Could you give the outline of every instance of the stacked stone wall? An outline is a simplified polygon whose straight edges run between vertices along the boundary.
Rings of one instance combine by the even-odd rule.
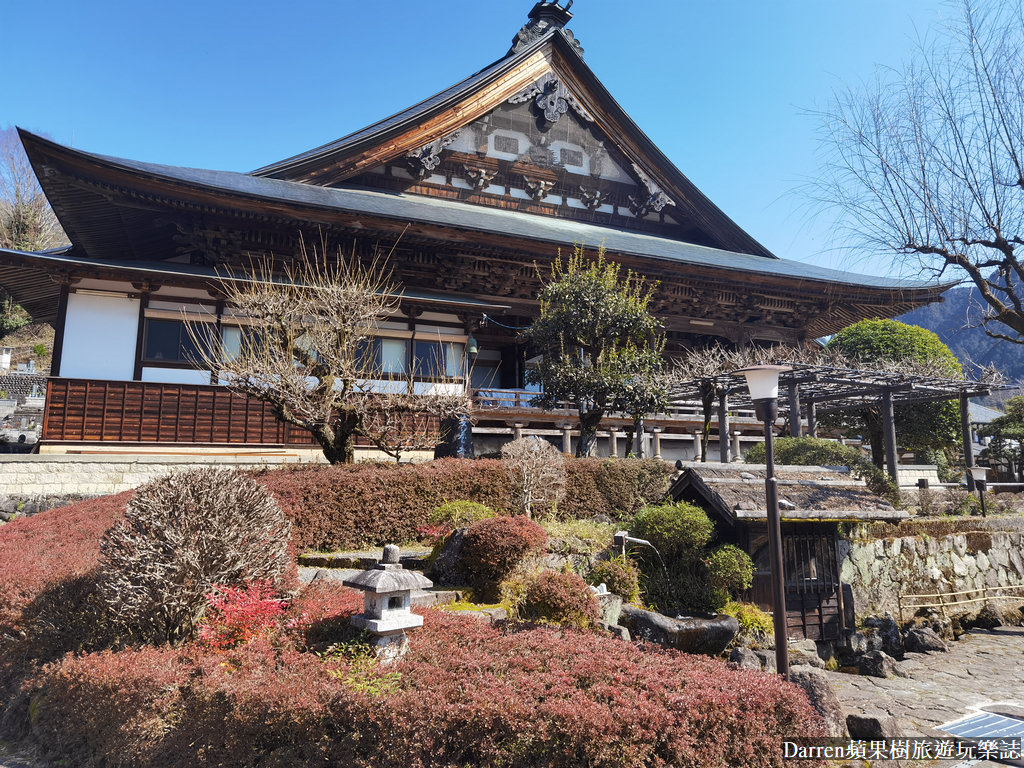
[[[280,466],[297,460],[289,457],[223,456],[182,456],[136,455],[125,456],[31,455],[27,456],[0,456],[0,497],[16,497],[20,499],[39,497],[86,497],[112,494],[135,488],[149,481],[171,473],[197,467],[224,466],[242,469]]]
[[[904,595],[949,593],[988,588],[1024,585],[1024,517],[1008,517],[977,521],[977,530],[934,536],[925,534],[889,538],[840,540],[841,578],[851,589],[857,616],[891,614],[895,617],[899,612],[899,596]],[[963,607],[963,611],[980,609],[981,603]],[[1024,604],[1024,590],[1020,590],[1020,602]],[[914,610],[904,611],[907,619]]]

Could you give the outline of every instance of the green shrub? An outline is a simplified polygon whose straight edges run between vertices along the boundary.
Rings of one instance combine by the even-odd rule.
[[[712,602],[711,609],[718,610],[727,604],[731,595],[739,593],[751,587],[753,575],[753,562],[747,554],[734,545],[725,544],[712,551],[705,559]]]
[[[435,507],[430,516],[430,523],[450,526],[455,529],[465,527],[479,521],[490,518],[495,516],[495,511],[486,505],[473,501],[461,500],[448,502]]]
[[[639,578],[641,574],[633,561],[626,557],[621,556],[606,560],[599,560],[592,566],[588,579],[590,584],[596,586],[605,583],[609,591],[622,597],[625,602],[635,603],[639,600],[640,590]]]
[[[558,507],[558,515],[562,518],[582,518],[602,515],[616,519],[627,519],[648,504],[657,504],[664,500],[668,490],[670,469],[666,462],[654,459],[589,459],[566,459],[567,482],[565,494]]]
[[[525,593],[520,611],[523,618],[533,621],[585,629],[597,624],[601,618],[601,608],[598,600],[588,585],[577,574],[547,570],[539,573],[527,581]]]
[[[870,490],[895,504],[899,502],[899,490],[878,467],[858,448],[844,445],[832,440],[809,437],[780,437],[775,439],[775,462],[780,465],[843,466],[849,467],[854,476],[864,480]],[[764,463],[766,457],[764,443],[758,443],[750,448],[745,455],[745,460],[750,463]]]
[[[44,356],[47,352],[47,347],[44,343],[39,343],[34,345],[32,349],[34,354],[38,357]]]
[[[740,625],[740,637],[745,638],[756,645],[761,645],[766,643],[773,637],[774,627],[772,616],[751,603],[730,601],[721,608],[721,613],[735,617]]]
[[[484,601],[496,598],[499,585],[528,555],[542,551],[547,542],[547,535],[539,524],[522,516],[510,517],[496,517],[473,524],[465,533],[458,568],[471,582]]]
[[[733,545],[724,545],[708,553],[714,534],[713,523],[702,509],[686,502],[645,508],[637,514],[630,529],[631,535],[650,541],[662,556],[663,563],[645,547],[638,547],[633,550],[641,569],[645,600],[658,609],[713,613],[722,607],[730,597],[748,587],[752,578],[753,566],[748,556]]]
[[[694,556],[709,544],[714,534],[714,526],[704,511],[698,507],[687,503],[676,503],[645,507],[636,515],[630,528],[630,533],[634,536],[648,540],[661,554],[666,561]]]

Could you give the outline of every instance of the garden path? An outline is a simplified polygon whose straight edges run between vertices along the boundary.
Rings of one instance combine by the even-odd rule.
[[[1003,627],[993,631],[975,630],[949,644],[949,652],[929,654],[910,653],[896,666],[909,677],[880,678],[828,672],[845,712],[896,718],[902,735],[948,737],[939,726],[984,709],[1024,717],[1024,627]],[[987,766],[995,763],[977,762],[964,765]]]

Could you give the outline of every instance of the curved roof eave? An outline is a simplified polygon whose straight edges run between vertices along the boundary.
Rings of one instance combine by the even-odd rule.
[[[485,233],[498,233],[517,239],[563,245],[571,242],[602,243],[613,253],[739,273],[772,275],[791,279],[798,283],[832,284],[887,291],[910,291],[936,295],[954,285],[861,275],[816,266],[811,264],[730,251],[599,225],[426,197],[359,189],[322,187],[235,172],[175,167],[91,154],[72,149],[23,131],[27,149],[55,152],[68,158],[100,165],[137,178],[141,177],[179,189],[168,189],[164,194],[182,197],[181,186],[242,199],[288,204],[308,209],[368,215],[400,222],[410,221]]]

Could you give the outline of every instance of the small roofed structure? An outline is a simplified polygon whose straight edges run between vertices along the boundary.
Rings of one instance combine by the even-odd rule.
[[[810,466],[776,466],[782,532],[788,634],[816,640],[838,640],[845,629],[853,625],[853,605],[849,590],[844,591],[841,579],[838,522],[898,521],[910,516],[868,489],[863,481],[853,478],[846,468]],[[691,503],[704,509],[715,523],[719,541],[738,546],[750,555],[754,563],[754,577],[749,600],[765,610],[772,610],[764,465],[697,464],[685,466],[670,488],[671,499]]]
[[[363,629],[377,636],[377,655],[383,661],[393,660],[404,654],[408,643],[406,631],[423,625],[423,617],[411,612],[411,595],[414,590],[431,588],[434,583],[418,572],[404,569],[399,560],[399,546],[387,545],[384,549],[381,563],[342,582],[346,586],[364,592],[364,613],[352,616],[349,622],[357,628]]]

